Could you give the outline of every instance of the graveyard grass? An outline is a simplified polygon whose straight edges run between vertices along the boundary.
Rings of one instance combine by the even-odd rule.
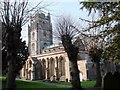
[[[27,89],[27,88],[44,88],[45,89],[45,88],[47,89],[48,88],[50,89],[51,88],[51,89],[59,88],[60,89],[61,88],[61,90],[64,90],[63,88],[65,88],[65,87],[59,87],[56,85],[55,84],[59,84],[59,85],[66,85],[66,86],[71,86],[70,82],[54,82],[54,85],[48,85],[48,84],[44,84],[44,83],[42,83],[42,80],[38,80],[34,82],[27,82],[28,81],[16,80],[17,83],[17,89],[16,90],[22,89],[21,88],[26,88]],[[96,82],[95,81],[83,81],[81,84],[84,89],[85,87],[94,87],[94,86]],[[0,83],[2,81],[2,87],[5,87],[5,80],[6,78],[5,77],[0,77]],[[66,88],[67,88],[67,87]]]

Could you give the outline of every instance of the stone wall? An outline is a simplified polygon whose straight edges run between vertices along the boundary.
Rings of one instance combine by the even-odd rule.
[[[87,73],[86,64],[86,60],[82,60],[78,61],[78,68],[80,72],[80,81],[88,80],[87,79]]]

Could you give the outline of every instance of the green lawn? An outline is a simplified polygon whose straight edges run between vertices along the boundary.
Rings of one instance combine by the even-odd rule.
[[[53,85],[48,85],[41,83],[29,82],[18,80],[17,81],[17,88],[59,88],[57,86]]]
[[[94,86],[96,83],[96,81],[83,81],[82,83],[81,81],[81,86],[84,87],[94,87]],[[71,86],[71,83],[69,82],[57,82],[57,84],[66,85]]]
[[[16,80],[17,84],[17,89],[16,90],[24,88],[24,89],[31,88],[37,88],[35,89],[40,88],[45,88],[43,89],[47,88],[45,89],[50,88],[48,89],[52,88],[50,89],[56,88],[62,88],[60,89],[64,90],[63,87],[57,86],[59,83],[59,85],[64,85],[71,86],[71,83],[69,82],[59,82],[53,83],[53,84],[53,85],[43,84],[42,81],[43,80],[38,80],[34,82],[30,82],[18,80]],[[95,85],[95,81],[85,81],[81,83],[82,87],[93,87]],[[0,77],[0,80],[2,80],[2,84],[4,88],[5,86],[5,77]],[[57,84],[57,85],[54,85],[55,84]],[[57,89],[55,89],[55,90],[56,90]]]
[[[81,83],[81,86],[84,87],[94,87],[96,83],[96,81],[85,81]]]
[[[59,82],[61,81],[57,82],[57,84],[66,85],[67,85],[71,86],[71,83],[69,82]]]
[[[61,88],[63,87],[59,87],[54,85],[48,85],[41,83],[30,82],[18,80],[16,80],[17,84],[17,89],[15,90],[19,90],[20,89],[21,90],[23,87],[24,89],[31,88],[29,89],[34,88],[53,88],[51,89],[56,88]],[[0,78],[1,81],[2,79],[2,84],[3,86],[1,87],[5,87],[5,78]]]

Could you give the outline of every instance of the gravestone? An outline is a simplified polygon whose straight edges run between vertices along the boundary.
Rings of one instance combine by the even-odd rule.
[[[116,88],[118,90],[119,89],[120,90],[120,73],[119,72],[115,72],[113,75],[113,88]]]
[[[107,90],[111,88],[112,88],[112,74],[113,73],[109,72],[104,76],[102,84],[103,86],[102,85],[103,90]]]

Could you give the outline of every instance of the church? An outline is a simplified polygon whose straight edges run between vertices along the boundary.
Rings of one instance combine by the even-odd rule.
[[[53,35],[51,19],[50,14],[49,12],[47,16],[43,13],[36,13],[35,15],[30,17],[30,24],[28,27],[28,42],[29,56],[25,64],[20,72],[20,75],[21,79],[32,80],[51,80],[67,81],[67,82],[71,81],[70,70],[71,72],[71,65],[68,58],[67,54],[64,49],[63,45],[60,43],[53,43]],[[78,37],[73,43],[79,47],[78,60],[77,62],[80,73],[79,72],[80,80],[81,81],[82,81],[90,79],[94,79],[97,77],[95,77],[96,75],[95,68],[92,68],[92,64],[94,64],[90,61],[88,53],[85,49],[84,45],[81,39]]]

